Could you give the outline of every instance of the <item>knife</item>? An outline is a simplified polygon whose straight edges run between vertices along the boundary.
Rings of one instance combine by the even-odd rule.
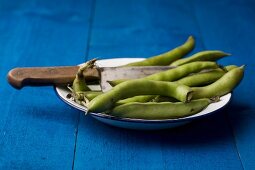
[[[79,68],[79,66],[61,66],[59,67],[31,67],[15,68],[9,71],[7,78],[10,85],[17,89],[20,89],[25,86],[33,86],[56,85],[66,85],[72,83]],[[132,79],[141,78],[155,73],[173,68],[169,66],[134,66],[132,67],[102,67],[92,68],[87,70],[83,73],[87,82],[98,81],[100,82],[100,85],[103,91],[106,91],[111,88],[110,84],[106,81],[121,79]]]

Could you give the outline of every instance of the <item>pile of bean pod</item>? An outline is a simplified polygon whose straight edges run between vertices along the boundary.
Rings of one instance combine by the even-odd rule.
[[[131,63],[121,67],[130,66],[161,66],[166,65],[175,66],[174,68],[147,76],[143,78],[130,80],[118,80],[108,81],[114,87],[107,92],[93,91],[86,85],[85,79],[83,71],[94,66],[95,60],[88,61],[80,68],[70,89],[73,97],[76,102],[87,107],[88,112],[103,113],[122,118],[145,119],[149,120],[170,119],[179,118],[198,113],[207,107],[210,103],[219,101],[220,97],[230,92],[239,84],[243,77],[244,71],[244,66],[239,67],[234,65],[229,65],[224,67],[217,64],[216,61],[231,54],[216,50],[212,50],[202,51],[190,56],[183,58],[186,55],[195,47],[195,39],[191,35],[184,44],[160,55],[154,56],[139,62]]]

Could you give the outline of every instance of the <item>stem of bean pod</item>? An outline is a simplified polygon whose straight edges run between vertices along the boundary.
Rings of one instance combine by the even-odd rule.
[[[217,102],[221,101],[220,100],[220,96],[213,96],[215,97],[211,97],[210,100],[212,103]]]
[[[82,66],[80,68],[77,73],[77,76],[81,77],[79,78],[84,78],[83,72],[87,69],[93,68],[95,65],[95,63],[97,59],[93,59],[87,62]]]

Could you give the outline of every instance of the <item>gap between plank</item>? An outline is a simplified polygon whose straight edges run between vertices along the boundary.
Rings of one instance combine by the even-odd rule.
[[[204,40],[201,29],[199,25],[199,24],[195,10],[194,2],[192,0],[190,5],[191,7],[191,12],[190,10],[191,14],[191,17],[193,17],[193,19],[197,28],[198,32],[199,36],[200,34],[202,48],[205,50],[206,50]]]
[[[236,143],[236,139],[234,134],[234,130],[230,123],[228,114],[225,114],[225,118],[227,122],[227,124],[230,130],[232,138],[233,138],[233,141],[235,149],[237,155],[243,170],[244,170],[244,168],[241,158],[240,154],[238,150],[237,144]],[[204,42],[204,39],[202,33],[197,17],[195,10],[194,1],[191,1],[191,4],[190,4],[194,12],[192,12],[192,15],[197,26],[199,35],[200,35],[202,43],[203,48],[204,48],[205,50],[206,46]]]
[[[234,128],[232,126],[230,121],[228,111],[226,114],[225,112],[225,117],[227,121],[228,126],[231,132],[231,136],[233,137],[234,141],[234,145],[236,149],[236,154],[238,155],[238,159],[240,160],[242,168],[244,170],[244,168],[241,157],[240,153],[239,153],[236,141],[236,138],[234,134]]]
[[[88,60],[89,50],[91,39],[92,27],[94,19],[96,4],[96,0],[95,0],[92,2],[90,15],[89,20],[89,24],[88,33],[87,44],[85,50],[86,50],[85,53],[85,61],[87,61]],[[83,112],[81,113],[79,113],[77,124],[75,132],[75,139],[74,148],[73,157],[72,166],[72,170],[74,170],[76,154],[76,149],[78,136],[79,126],[81,115],[81,114],[85,114]]]
[[[88,30],[88,36],[86,48],[85,59],[86,62],[88,60],[90,47],[92,30],[94,19],[96,7],[96,0],[94,0],[92,3],[91,11],[89,19],[90,22]]]

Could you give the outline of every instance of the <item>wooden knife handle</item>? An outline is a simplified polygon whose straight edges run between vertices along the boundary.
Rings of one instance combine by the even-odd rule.
[[[62,66],[60,67],[35,67],[19,68],[15,68],[9,71],[8,75],[7,76],[8,82],[15,88],[20,89],[25,86],[34,86],[55,85],[72,83],[79,68],[79,66]],[[91,69],[84,72],[87,81],[95,81],[99,80],[99,74],[97,70],[95,69]]]

